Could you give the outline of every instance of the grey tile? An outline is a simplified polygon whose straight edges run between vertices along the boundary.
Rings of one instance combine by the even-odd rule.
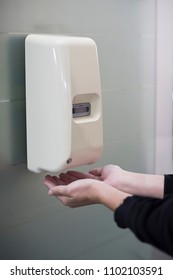
[[[129,233],[126,232],[125,234],[120,237],[113,240],[108,241],[101,245],[92,249],[89,252],[89,250],[78,257],[81,259],[90,259],[109,260],[132,260],[147,259],[151,259],[151,257],[152,247],[137,240],[132,233],[128,232]]]
[[[4,101],[8,100],[25,99],[25,47],[24,49],[26,35],[22,34],[6,34],[0,33],[0,103]]]
[[[25,161],[26,161],[26,131],[25,126],[26,128],[25,117],[25,100],[19,100],[16,100],[8,102],[0,103],[0,159],[2,165],[4,161],[6,165],[13,164],[21,163]]]

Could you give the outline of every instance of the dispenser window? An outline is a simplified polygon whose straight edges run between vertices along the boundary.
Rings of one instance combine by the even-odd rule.
[[[80,103],[76,104],[73,104],[72,112],[73,114],[73,118],[83,117],[88,116],[91,114],[91,107],[90,103]]]

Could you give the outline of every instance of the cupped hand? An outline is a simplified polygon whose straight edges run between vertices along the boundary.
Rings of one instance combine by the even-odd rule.
[[[49,194],[57,197],[63,204],[72,208],[84,206],[94,204],[102,204],[111,209],[111,210],[115,210],[123,201],[129,195],[121,192],[107,184],[103,182],[89,178],[77,179],[76,180],[76,176],[73,181],[67,184],[63,176],[63,180],[59,177],[47,175],[44,182],[49,189]],[[66,181],[67,183],[67,178]]]
[[[68,184],[74,181],[82,179],[93,179],[104,182],[114,187],[118,188],[118,185],[120,185],[120,182],[123,181],[123,176],[125,175],[125,171],[118,166],[114,165],[108,165],[103,167],[94,169],[90,171],[87,173],[75,171],[69,171],[65,173],[61,173],[59,176],[58,181],[58,183],[60,179],[63,183],[64,184]],[[53,178],[56,180],[57,180],[55,177]]]
[[[47,175],[43,183],[49,188],[49,190],[48,194],[56,196],[63,204],[72,208],[74,207],[78,207],[87,205],[100,203],[99,191],[100,190],[98,189],[103,187],[103,183],[99,181],[99,185],[98,182],[96,187],[92,179],[78,179],[66,176],[63,173],[62,177],[62,179],[59,177]]]

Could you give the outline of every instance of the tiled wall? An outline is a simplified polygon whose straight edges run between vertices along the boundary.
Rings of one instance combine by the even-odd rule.
[[[127,169],[136,171],[153,172],[154,136],[155,66],[155,39],[156,1],[152,0],[139,1],[135,0],[70,0],[48,0],[32,0],[28,1],[12,0],[5,0],[0,2],[0,32],[20,32],[24,33],[39,32],[87,36],[92,38],[97,42],[100,65],[103,100],[104,126],[104,150],[102,158],[96,165],[98,166],[110,163],[118,164]],[[0,55],[0,73],[6,73],[0,85],[0,148],[1,154],[7,155],[8,159],[17,164],[0,171],[0,248],[0,259],[139,259],[152,258],[151,247],[141,243],[127,230],[121,230],[114,224],[112,212],[101,206],[92,206],[72,210],[63,206],[53,198],[47,197],[47,191],[42,182],[45,174],[38,175],[27,171],[26,164],[21,162],[26,160],[25,143],[25,107],[23,85],[23,75],[17,78],[17,71],[7,58],[3,64],[4,55]],[[15,55],[12,50],[4,49],[4,53],[10,54],[12,61]],[[17,80],[22,87],[16,90],[14,85]],[[19,67],[23,67],[24,60],[20,60]],[[81,170],[87,170],[92,167],[82,167]],[[7,81],[4,85],[3,80]]]
[[[26,148],[25,125],[25,71],[24,73],[25,65],[25,60],[24,45],[25,35],[9,34],[0,34],[0,165],[22,163],[26,161]]]

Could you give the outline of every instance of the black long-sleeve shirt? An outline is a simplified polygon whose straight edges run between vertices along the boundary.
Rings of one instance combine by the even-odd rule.
[[[164,184],[164,199],[159,199],[136,196],[132,196],[125,199],[122,205],[117,208],[114,214],[114,218],[118,226],[122,228],[128,228],[142,241],[152,245],[160,249],[173,257],[173,175],[165,175]]]

